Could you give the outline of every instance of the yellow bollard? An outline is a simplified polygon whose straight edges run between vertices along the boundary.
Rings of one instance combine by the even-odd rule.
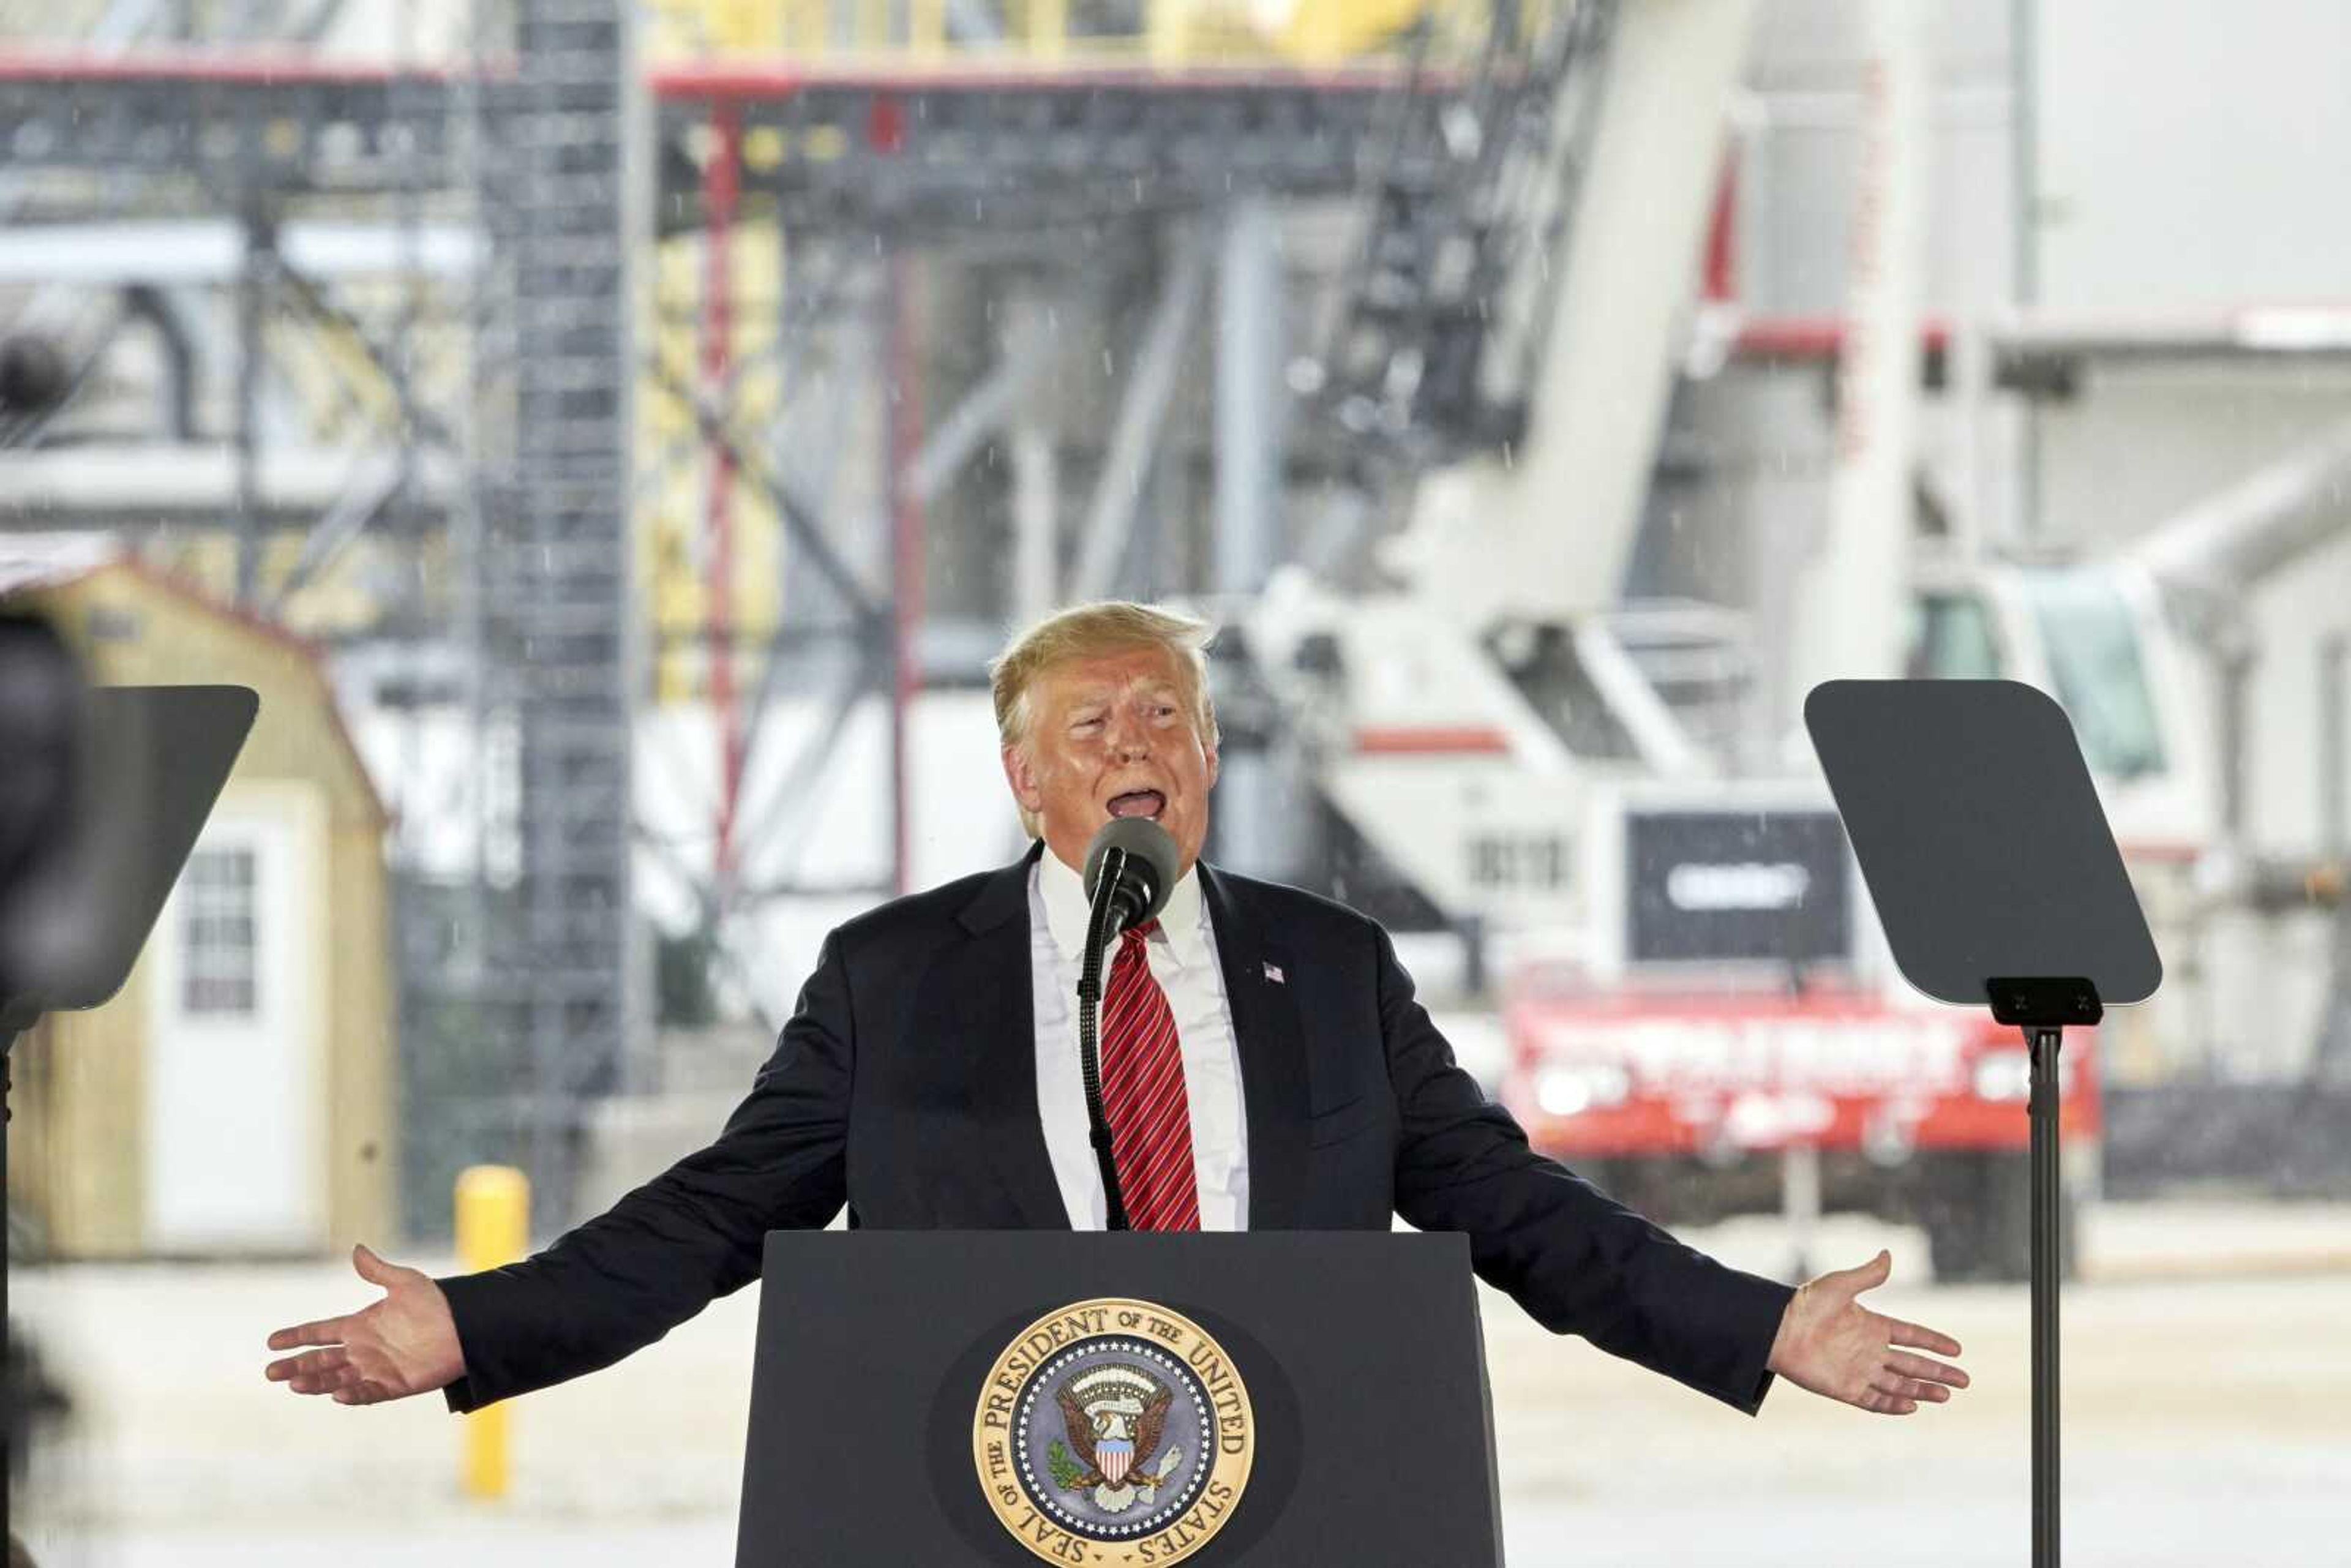
[[[455,1217],[457,1245],[463,1265],[469,1272],[488,1270],[521,1260],[528,1251],[529,1194],[528,1176],[510,1166],[479,1166],[464,1169],[455,1182]],[[505,1498],[509,1485],[507,1405],[501,1402],[465,1417],[461,1483],[467,1496],[489,1500]]]

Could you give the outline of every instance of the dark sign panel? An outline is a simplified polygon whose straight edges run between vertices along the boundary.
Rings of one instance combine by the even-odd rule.
[[[1633,810],[1625,820],[1627,920],[1625,956],[1630,963],[1750,960],[1804,964],[1851,959],[1854,936],[1845,839],[1833,810]]]

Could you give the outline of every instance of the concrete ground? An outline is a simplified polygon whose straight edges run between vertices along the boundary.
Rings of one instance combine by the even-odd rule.
[[[16,1308],[81,1402],[78,1430],[41,1458],[16,1516],[46,1568],[408,1568],[455,1562],[588,1567],[731,1563],[757,1289],[727,1301],[617,1368],[517,1403],[513,1493],[501,1504],[467,1503],[455,1490],[460,1426],[432,1399],[357,1410],[293,1396],[259,1375],[271,1327],[361,1305],[374,1293],[339,1266],[26,1269],[15,1278]],[[1908,1418],[1875,1417],[1782,1385],[1753,1421],[1574,1341],[1553,1340],[1498,1295],[1484,1301],[1510,1556],[1517,1563],[2013,1565],[2028,1552],[2029,1321],[2024,1287],[1931,1285],[1920,1233],[1840,1217],[1823,1225],[1816,1267],[1849,1267],[1890,1246],[1894,1281],[1865,1301],[1958,1336],[1974,1388]],[[2085,1279],[2064,1296],[2064,1527],[2077,1562],[2201,1566],[2234,1556],[2273,1566],[2351,1563],[2351,1206],[2106,1205],[2085,1229]],[[1782,1273],[1787,1256],[1776,1222],[1746,1219],[1685,1235],[1693,1245],[1758,1272]]]

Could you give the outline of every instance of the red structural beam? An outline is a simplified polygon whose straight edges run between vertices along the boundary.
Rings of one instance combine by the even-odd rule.
[[[1770,317],[1750,319],[1740,326],[1735,341],[1735,351],[1745,357],[1782,360],[1834,360],[1841,352],[1847,323],[1840,317]],[[1921,323],[1922,348],[1930,352],[1946,350],[1950,337],[1948,323],[1931,319]]]
[[[1417,757],[1509,756],[1511,749],[1508,737],[1501,730],[1489,726],[1403,725],[1358,727],[1353,736],[1353,751],[1363,756]]]
[[[2001,348],[2081,354],[2343,354],[2351,351],[2351,300],[2241,305],[2219,308],[2140,315],[2038,314],[1991,319],[1985,327]],[[1842,350],[1845,328],[1843,319],[1830,315],[1750,317],[1738,324],[1733,347],[1743,357],[1786,361],[1834,360]],[[1932,352],[1948,348],[1953,330],[1948,319],[1929,316],[1920,322],[1922,348]]]

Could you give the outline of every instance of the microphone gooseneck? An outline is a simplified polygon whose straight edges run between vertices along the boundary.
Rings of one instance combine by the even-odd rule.
[[[1171,835],[1148,818],[1114,819],[1095,835],[1087,853],[1082,880],[1091,904],[1078,984],[1081,1063],[1092,1142],[1105,1196],[1107,1229],[1129,1229],[1101,1086],[1098,1033],[1103,951],[1112,936],[1153,917],[1165,907],[1176,881],[1179,853]]]

